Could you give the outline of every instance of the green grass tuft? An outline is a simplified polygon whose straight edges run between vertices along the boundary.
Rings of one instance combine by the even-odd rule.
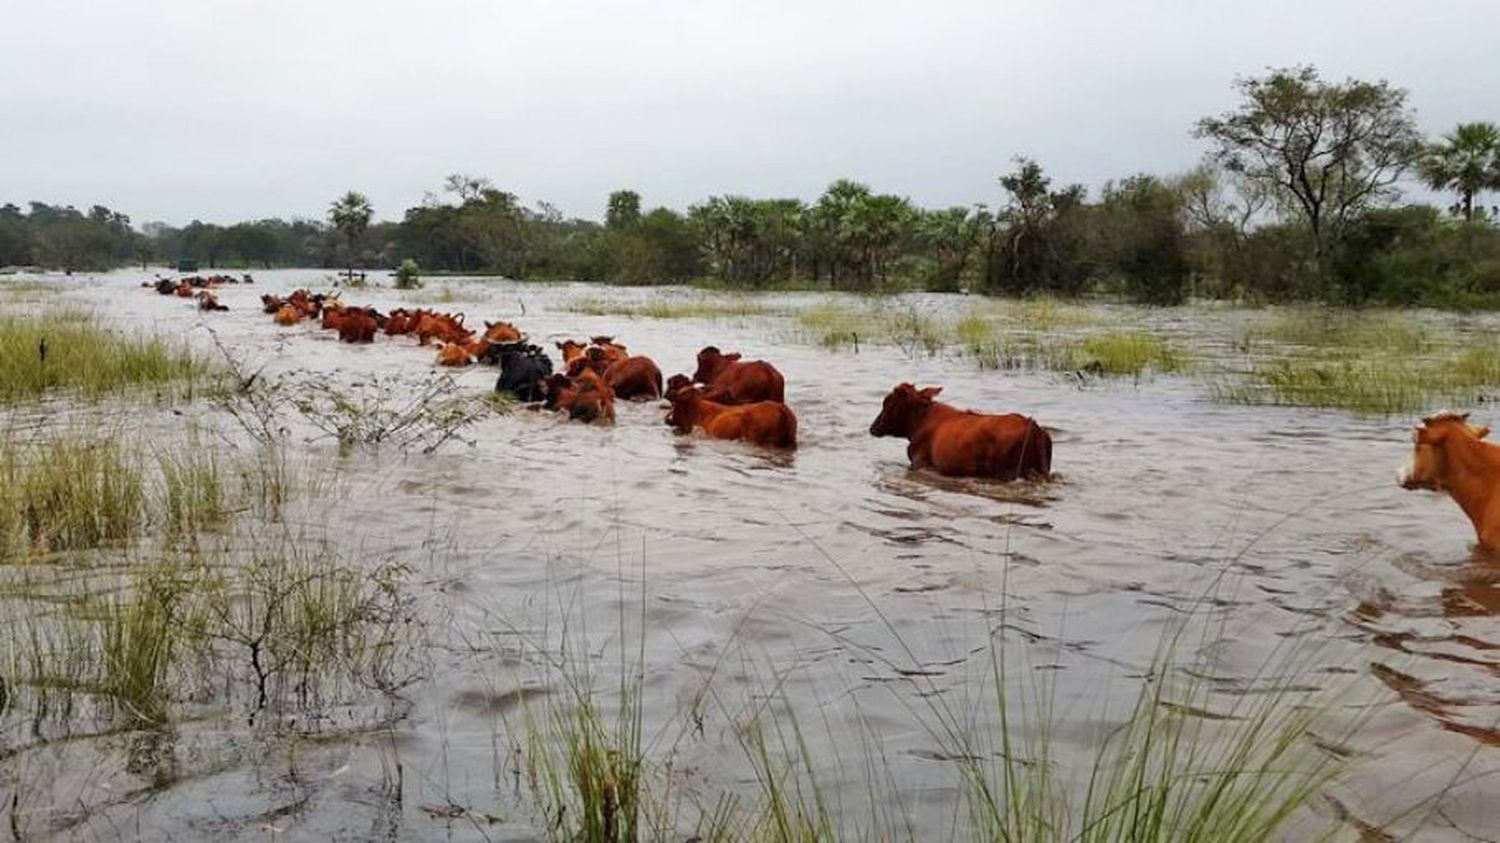
[[[161,338],[127,335],[106,328],[88,311],[55,308],[34,316],[0,315],[0,404],[35,400],[62,389],[91,399],[136,388],[170,389],[170,396],[190,395],[209,380],[212,372],[208,364],[182,346]]]
[[[65,438],[45,443],[7,442],[0,454],[0,540],[10,553],[73,551],[124,543],[141,533],[147,506],[143,475],[116,439]]]
[[[1113,375],[1138,375],[1147,370],[1153,370],[1164,373],[1173,373],[1186,370],[1188,357],[1156,335],[1145,331],[1116,331],[1087,337],[1082,340],[1077,357],[1079,369]]]

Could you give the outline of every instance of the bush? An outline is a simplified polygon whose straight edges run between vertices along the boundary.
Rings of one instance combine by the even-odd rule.
[[[422,284],[419,277],[419,267],[415,260],[409,258],[402,261],[395,273],[395,285],[397,289],[409,290],[422,288]]]

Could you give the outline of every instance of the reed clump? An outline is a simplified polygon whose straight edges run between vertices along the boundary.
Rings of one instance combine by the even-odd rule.
[[[213,385],[213,368],[183,345],[158,337],[129,334],[107,328],[90,311],[58,308],[31,315],[0,315],[0,405],[35,400],[56,392],[68,392],[91,400],[113,394],[151,389],[155,395],[170,398],[189,397]]]
[[[11,436],[0,450],[0,547],[10,555],[34,551],[45,553],[84,550],[127,542],[143,531],[148,506],[143,474],[117,439],[69,437],[43,442],[20,441]]]

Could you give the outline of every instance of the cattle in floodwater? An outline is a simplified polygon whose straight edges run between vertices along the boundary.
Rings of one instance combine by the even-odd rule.
[[[679,373],[672,376],[667,380],[663,396],[669,400],[679,391],[692,386],[692,379],[686,375]]]
[[[439,342],[438,354],[436,359],[437,365],[448,367],[466,367],[472,362],[472,358],[468,351],[461,343],[445,343]]]
[[[157,281],[155,285],[155,289],[158,294],[166,296],[175,294],[177,284],[172,278],[162,278]]]
[[[781,402],[765,401],[734,405],[707,400],[703,388],[686,386],[675,391],[671,397],[672,407],[665,420],[677,433],[689,433],[699,428],[713,438],[748,441],[754,444],[776,448],[795,448],[797,439],[797,418],[790,408]]]
[[[627,400],[653,400],[661,398],[663,394],[662,374],[659,368],[649,357],[635,356],[622,359],[610,364],[603,374],[603,379],[608,386],[615,391],[616,397]]]
[[[291,303],[284,303],[279,306],[275,312],[274,320],[278,325],[287,326],[291,326],[299,323],[305,318],[302,310]]]
[[[615,423],[614,393],[595,372],[587,369],[579,377],[571,379],[562,373],[552,375],[546,380],[545,409],[565,411],[572,420],[610,424]]]
[[[484,340],[490,343],[514,343],[523,341],[526,335],[514,325],[504,321],[492,323],[485,321],[485,330],[482,336]]]
[[[492,344],[486,351],[485,359],[497,362],[501,370],[494,389],[498,393],[509,393],[519,400],[526,402],[544,401],[547,397],[546,381],[553,373],[552,361],[541,348],[531,344],[521,343]]]
[[[423,312],[418,316],[414,331],[418,337],[419,344],[426,345],[434,338],[446,343],[461,343],[467,341],[473,337],[474,332],[463,327],[464,313],[453,314],[430,312]]]
[[[347,343],[372,343],[379,326],[376,318],[369,311],[346,307],[337,329],[340,340]]]
[[[229,311],[228,307],[220,303],[213,293],[205,289],[199,292],[196,297],[199,309],[205,311]]]
[[[698,366],[692,381],[706,385],[705,398],[711,401],[728,404],[752,403],[762,401],[784,402],[784,378],[775,367],[765,361],[742,361],[739,353],[724,354],[716,347],[710,346],[701,350],[697,357]]]
[[[554,343],[561,353],[564,368],[575,360],[583,357],[588,346],[586,343],[582,343],[569,339],[570,340],[559,341]]]
[[[1500,552],[1500,446],[1483,441],[1490,432],[1489,426],[1476,426],[1468,423],[1468,414],[1442,411],[1424,419],[1413,431],[1413,451],[1398,477],[1401,486],[1407,490],[1420,489],[1447,493],[1469,517],[1481,549]]]
[[[903,437],[909,439],[908,456],[913,467],[934,469],[943,475],[990,478],[1008,481],[1018,479],[1043,480],[1050,478],[1052,444],[1050,435],[1031,418],[1020,414],[991,415],[962,410],[934,400],[942,387],[932,387],[919,390],[911,383],[897,385],[884,401],[882,411],[870,427],[870,435]]]

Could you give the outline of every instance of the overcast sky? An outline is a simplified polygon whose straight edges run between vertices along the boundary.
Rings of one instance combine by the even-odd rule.
[[[351,187],[369,194],[381,219],[396,219],[453,171],[484,175],[529,203],[550,200],[567,214],[598,218],[610,189],[634,187],[649,205],[681,207],[714,193],[815,197],[831,179],[850,176],[931,207],[997,201],[996,177],[1016,154],[1034,156],[1059,181],[1089,184],[1140,171],[1171,173],[1191,167],[1205,148],[1189,134],[1194,119],[1233,107],[1232,79],[1271,67],[1311,61],[1329,77],[1384,78],[1409,89],[1422,129],[1437,134],[1461,120],[1500,120],[1500,1],[1444,0],[1401,4],[1366,0],[1007,0],[882,2],[654,0],[650,2],[282,0],[223,2],[216,0],[0,0],[0,202],[104,203],[141,221],[231,221],[269,216],[322,216],[333,196]]]

